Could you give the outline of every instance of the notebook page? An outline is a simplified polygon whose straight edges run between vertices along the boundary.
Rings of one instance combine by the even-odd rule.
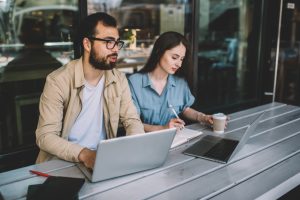
[[[176,147],[182,144],[187,142],[192,139],[199,136],[199,135],[204,134],[200,131],[192,130],[193,129],[184,128],[184,129],[177,131],[173,141],[171,147],[172,148]]]

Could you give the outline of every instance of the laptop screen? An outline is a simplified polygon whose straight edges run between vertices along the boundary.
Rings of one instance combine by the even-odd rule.
[[[158,131],[151,132],[116,138],[105,140],[100,141],[97,151],[95,164],[94,169],[92,174],[84,168],[82,170],[82,165],[78,166],[89,179],[90,181],[95,182],[108,179],[117,177],[158,167],[164,164],[165,160],[166,160],[174,137],[176,133],[176,127],[171,129],[166,129]]]
[[[236,140],[219,137],[218,136],[208,135],[204,137],[187,149],[183,152],[185,154],[197,157],[199,157],[224,163],[228,162],[243,146],[245,144],[249,137],[253,132],[256,128],[263,116],[264,112],[258,115],[255,119],[248,127],[246,131],[242,137],[239,141]]]
[[[222,162],[227,162],[229,159],[232,153],[238,144],[238,141],[224,138],[207,135],[197,142],[184,152],[185,154],[194,156],[208,158],[206,159],[214,160]]]

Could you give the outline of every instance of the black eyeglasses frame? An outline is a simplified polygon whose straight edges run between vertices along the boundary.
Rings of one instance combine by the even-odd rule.
[[[121,40],[117,40],[117,41],[110,39],[105,39],[93,37],[88,37],[89,40],[93,40],[106,42],[106,48],[109,49],[114,49],[116,45],[117,45],[117,46],[119,50],[124,46],[125,42]],[[114,42],[113,46],[112,47],[108,45],[112,42]]]

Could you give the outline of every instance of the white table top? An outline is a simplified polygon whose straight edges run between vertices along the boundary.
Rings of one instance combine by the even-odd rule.
[[[227,164],[223,164],[182,154],[181,152],[200,138],[195,139],[170,151],[167,161],[162,167],[113,179],[96,183],[90,183],[87,179],[79,194],[79,199],[203,199],[256,199],[276,199],[293,188],[300,184],[300,107],[277,103],[272,103],[231,114],[228,126],[225,132],[226,137],[239,138],[244,132],[247,126],[262,112],[267,111],[248,141],[241,151]],[[59,176],[84,177],[78,168],[73,163],[58,160],[30,166],[6,172],[0,174],[0,191],[5,199],[25,199],[28,185],[41,183],[46,179],[31,174],[28,169],[32,169]],[[198,124],[194,124],[187,127],[196,130],[201,130],[205,133],[199,137],[212,133],[211,129],[205,128]]]

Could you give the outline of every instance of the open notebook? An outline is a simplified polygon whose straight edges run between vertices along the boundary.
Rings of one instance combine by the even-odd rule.
[[[174,148],[189,141],[190,140],[195,138],[204,133],[200,132],[202,131],[191,130],[193,129],[184,128],[184,129],[177,131],[171,146],[171,148]]]

